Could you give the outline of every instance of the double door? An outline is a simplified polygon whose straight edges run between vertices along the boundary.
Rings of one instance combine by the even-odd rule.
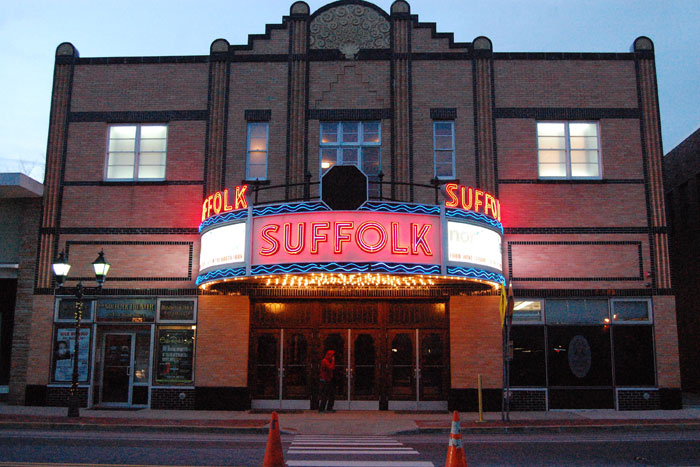
[[[449,372],[446,331],[442,329],[372,329],[341,328],[313,330],[307,329],[258,330],[253,333],[250,380],[254,408],[308,409],[312,407],[318,396],[320,361],[328,350],[335,350],[335,365],[334,380],[336,400],[334,408],[342,410],[409,410],[446,409]]]

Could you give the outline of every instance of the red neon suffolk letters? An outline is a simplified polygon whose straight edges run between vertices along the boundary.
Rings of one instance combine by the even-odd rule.
[[[500,203],[494,196],[487,192],[481,190],[452,183],[445,184],[446,193],[449,199],[445,201],[445,207],[454,208],[458,208],[484,214],[501,222],[501,212]]]

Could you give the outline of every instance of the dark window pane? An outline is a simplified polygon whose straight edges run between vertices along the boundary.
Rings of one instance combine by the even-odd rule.
[[[608,306],[608,300],[585,300],[547,300],[545,303],[546,316],[548,324],[603,324],[609,322],[604,320],[609,319]]]
[[[634,301],[616,301],[612,302],[613,321],[619,322],[624,321],[624,322],[633,321],[648,321],[649,319],[648,303],[646,300]]]
[[[548,338],[548,350],[549,386],[612,386],[612,380],[610,334],[610,326],[551,326],[547,328]]]
[[[615,366],[615,378],[616,386],[655,386],[655,378],[653,342],[652,326],[614,326],[613,335]]]
[[[510,367],[511,371],[510,386],[537,386],[542,387],[546,385],[546,371],[544,331],[544,326],[514,326],[511,330],[511,339],[513,342],[513,360]]]

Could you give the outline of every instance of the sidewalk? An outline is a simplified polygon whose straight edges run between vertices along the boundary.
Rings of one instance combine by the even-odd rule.
[[[222,411],[176,411],[144,409],[140,410],[109,410],[81,409],[80,419],[67,419],[65,407],[27,407],[0,404],[0,428],[107,430],[139,429],[157,431],[187,431],[233,433],[267,433],[271,412],[249,411],[236,412]],[[478,413],[460,412],[462,432],[475,434],[529,432],[555,432],[601,430],[651,430],[656,429],[679,430],[700,430],[700,407],[693,406],[680,410],[656,411],[575,410],[540,412],[511,412],[510,422],[502,422],[500,412],[484,413],[484,422],[477,423]],[[448,412],[438,413],[379,411],[341,411],[321,414],[314,411],[279,411],[282,433],[372,435],[436,433],[449,433],[451,416]]]

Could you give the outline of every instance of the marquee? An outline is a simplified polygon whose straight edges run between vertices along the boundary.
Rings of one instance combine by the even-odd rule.
[[[202,286],[234,278],[287,274],[342,273],[385,273],[403,275],[467,278],[502,284],[502,242],[503,228],[500,222],[500,204],[496,198],[481,190],[453,185],[447,190],[448,198],[444,206],[367,201],[355,211],[333,211],[320,201],[259,206],[250,206],[245,199],[246,186],[236,187],[231,198],[227,189],[207,197],[202,208],[200,267],[196,285]]]

